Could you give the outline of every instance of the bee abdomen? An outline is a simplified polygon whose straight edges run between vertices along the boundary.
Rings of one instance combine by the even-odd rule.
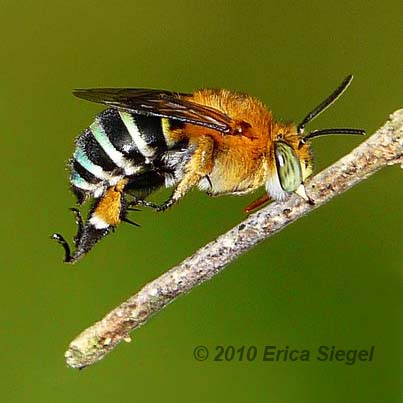
[[[71,174],[70,179],[73,186],[73,190],[81,202],[88,195],[95,197],[101,196],[107,186],[113,185],[126,176],[134,177],[149,169],[152,161],[167,150],[167,144],[160,117],[141,116],[126,111],[110,108],[99,114],[91,125],[79,137],[76,142],[76,147],[71,164]]]
[[[157,117],[152,117],[140,115],[121,110],[118,111],[118,112],[122,121],[126,128],[131,138],[132,144],[147,161],[153,159],[158,155],[166,151],[167,145],[162,127],[161,118]]]
[[[71,172],[70,179],[74,191],[80,203],[89,195],[99,197],[103,192],[106,186],[106,182],[110,181],[113,177],[111,173],[116,167],[116,166],[99,144],[94,137],[90,129],[86,129],[78,138],[76,144],[76,148],[70,163]]]

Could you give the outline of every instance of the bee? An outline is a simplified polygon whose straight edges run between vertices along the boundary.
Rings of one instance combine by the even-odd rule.
[[[75,250],[72,254],[69,245],[62,235],[55,233],[51,237],[63,246],[65,253],[64,262],[73,263],[86,254],[100,240],[116,228],[122,221],[138,225],[127,218],[128,212],[139,206],[151,207],[157,211],[164,211],[179,201],[195,186],[213,196],[224,195],[243,195],[264,186],[266,193],[247,207],[246,211],[254,210],[270,200],[285,201],[294,192],[308,202],[313,203],[306,193],[304,183],[313,172],[313,159],[309,144],[312,138],[332,134],[344,134],[361,135],[366,133],[362,129],[340,128],[315,130],[305,134],[305,126],[337,100],[350,84],[353,77],[349,75],[328,97],[309,113],[298,125],[274,120],[271,111],[260,101],[248,95],[223,89],[202,89],[190,94],[162,90],[121,88],[78,89],[73,92],[75,96],[93,102],[105,104],[108,108],[97,115],[92,123],[76,140],[74,153],[69,162],[71,188],[80,204],[89,199],[95,199],[85,222],[78,209],[73,209],[78,229],[74,239]],[[159,205],[153,203],[146,198],[160,187],[175,187],[167,201]]]

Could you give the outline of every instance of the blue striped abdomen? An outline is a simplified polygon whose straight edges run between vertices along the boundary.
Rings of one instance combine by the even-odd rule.
[[[144,175],[154,170],[153,162],[157,159],[168,149],[161,118],[136,115],[129,112],[111,108],[104,111],[97,116],[92,124],[76,139],[76,148],[70,163],[71,172],[70,179],[73,190],[81,204],[88,197],[100,197],[108,186],[112,186],[125,177],[130,177],[131,183],[138,177],[140,182]]]

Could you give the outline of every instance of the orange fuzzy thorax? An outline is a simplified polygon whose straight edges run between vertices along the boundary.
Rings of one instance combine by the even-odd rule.
[[[204,89],[194,93],[191,99],[195,102],[214,108],[231,117],[233,122],[232,126],[233,132],[227,135],[214,130],[192,125],[187,125],[184,131],[191,140],[196,139],[203,135],[207,135],[215,141],[215,150],[212,175],[212,182],[218,187],[211,193],[245,193],[264,185],[268,176],[275,175],[276,169],[274,153],[274,145],[276,141],[283,141],[292,146],[301,163],[307,167],[312,165],[312,158],[308,145],[303,145],[299,150],[300,137],[297,133],[295,124],[288,124],[274,121],[270,110],[260,101],[248,95],[236,93],[226,90],[216,90]]]

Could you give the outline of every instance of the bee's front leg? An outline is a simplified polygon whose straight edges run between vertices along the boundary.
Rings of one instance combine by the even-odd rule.
[[[266,193],[260,197],[249,204],[244,210],[245,213],[248,213],[252,211],[257,209],[268,202],[271,199],[270,196]]]

